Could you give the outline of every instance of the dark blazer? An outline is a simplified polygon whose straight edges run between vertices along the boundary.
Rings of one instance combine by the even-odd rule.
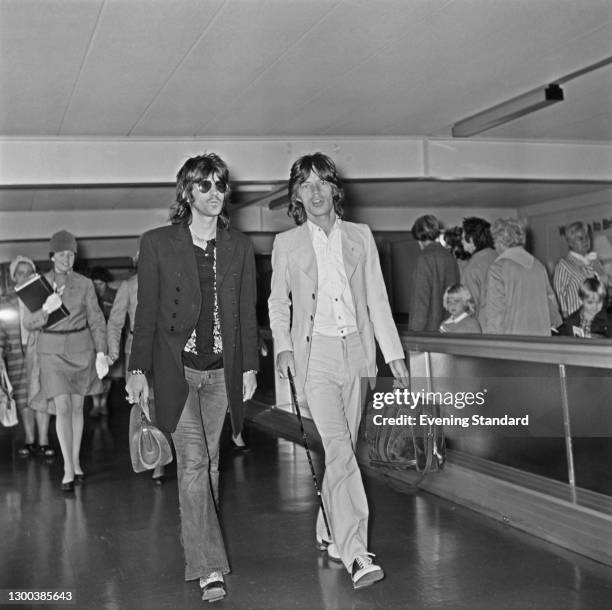
[[[438,242],[433,242],[425,247],[420,253],[417,259],[412,282],[412,291],[409,318],[409,330],[418,331],[438,331],[439,327],[445,316],[443,304],[443,296],[445,291],[449,286],[459,283],[459,270],[456,260],[452,254]]]
[[[593,318],[591,324],[591,330],[592,338],[612,338],[612,319],[603,307]],[[563,336],[574,336],[573,331],[573,327],[580,327],[580,321],[582,306],[580,308],[568,316],[563,323],[558,329],[558,333]]]
[[[152,373],[155,397],[157,424],[164,431],[171,432],[175,430],[188,395],[188,386],[184,376],[182,352],[198,321],[201,305],[201,292],[191,236],[187,226],[182,224],[163,227],[146,232],[141,238],[138,265],[138,300],[129,370],[141,369]],[[256,318],[256,272],[252,244],[246,236],[233,229],[223,230],[217,229],[217,293],[219,309],[226,385],[233,428],[236,432],[241,430],[243,421],[242,376],[244,371],[258,369],[258,330]]]

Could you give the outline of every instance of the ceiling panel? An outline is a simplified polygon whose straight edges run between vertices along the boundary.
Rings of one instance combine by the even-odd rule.
[[[63,2],[39,0],[11,0],[2,2],[0,9],[0,135],[57,135],[73,89],[77,81],[80,69],[102,5],[102,0],[92,0],[85,2],[70,0]]]
[[[523,139],[546,138],[553,131],[559,139],[576,139],[612,141],[612,64],[605,67],[572,80],[562,85],[565,97],[564,101],[483,133],[481,137],[507,139],[516,138]],[[581,112],[575,112],[578,107]]]
[[[223,111],[237,99],[242,99],[245,107],[252,108],[250,96],[242,97],[252,82],[320,19],[333,9],[336,3],[323,0],[289,3],[285,0],[270,0],[251,2],[242,0],[227,3],[170,80],[167,86],[132,131],[134,135],[174,136],[180,134],[191,136],[202,133],[204,125]],[[246,126],[240,124],[224,135],[234,135]],[[270,91],[268,96],[273,97],[280,92]]]
[[[359,65],[388,45],[393,40],[419,30],[424,20],[446,3],[441,1],[424,3],[375,2],[363,1],[342,3],[300,39],[295,41],[294,46],[256,81],[245,96],[234,101],[221,116],[215,117],[206,124],[203,132],[219,135],[224,133],[258,135],[316,134],[321,133],[335,107],[318,104],[325,91],[335,91],[339,80],[347,78],[354,83],[358,96],[371,90],[368,77],[353,79],[349,77]],[[313,106],[317,109],[306,130],[294,120],[304,106]],[[352,100],[352,96],[343,96],[337,111],[344,112]]]
[[[354,136],[448,136],[454,122],[612,55],[612,0],[262,0],[0,0],[0,136],[135,137],[288,138],[325,136],[343,138]],[[518,206],[594,192],[603,185],[498,183],[393,182],[349,185],[353,205]],[[612,142],[612,65],[563,84],[566,101],[477,136],[481,138],[598,141]],[[172,186],[0,190],[0,210],[136,209],[165,207],[174,195]],[[239,205],[265,195],[266,188],[241,191],[238,184],[234,199]]]
[[[371,134],[402,135],[442,135],[454,122],[598,60],[602,56],[593,57],[584,33],[600,26],[593,14],[598,14],[600,19],[610,15],[610,3],[607,10],[582,11],[582,15],[573,7],[567,8],[567,13],[551,10],[551,2],[521,2],[488,3],[495,10],[466,10],[466,3],[456,2],[437,13],[431,21],[415,35],[406,36],[343,78],[339,79],[319,99],[315,100],[296,123],[304,129],[315,121],[319,127],[324,117],[328,122],[324,134],[358,135],[368,128]],[[583,41],[584,50],[575,45],[572,63],[565,67],[551,56],[551,48],[561,49],[570,23],[575,37]],[[563,20],[545,17],[557,13],[565,15]],[[320,108],[331,108],[337,112],[320,113]],[[607,54],[612,50],[609,44]]]
[[[416,136],[446,135],[453,122],[612,55],[612,0],[577,2],[553,0],[430,0],[426,2],[414,0],[294,0],[153,0],[5,0],[0,5],[0,137],[33,135],[173,137],[283,137],[328,135],[334,137],[365,135]],[[585,77],[563,104],[542,115],[509,125],[486,137],[522,138],[609,139],[610,73],[604,71],[589,83]]]
[[[151,103],[165,86],[199,37],[208,27],[222,4],[222,0],[210,0],[204,3],[199,0],[174,0],[170,1],[133,0],[105,2],[90,50],[84,64],[62,128],[62,135],[82,135],[127,136]],[[174,97],[180,96],[180,91],[172,91]]]

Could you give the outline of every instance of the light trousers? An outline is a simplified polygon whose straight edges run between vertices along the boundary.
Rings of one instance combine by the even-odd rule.
[[[358,333],[354,333],[344,338],[337,337],[313,336],[305,387],[305,394],[312,417],[322,440],[325,453],[325,471],[321,492],[333,539],[345,566],[349,571],[356,556],[367,553],[368,506],[355,451],[363,404],[362,385],[367,382],[367,362]],[[316,527],[317,538],[329,539],[320,510]]]

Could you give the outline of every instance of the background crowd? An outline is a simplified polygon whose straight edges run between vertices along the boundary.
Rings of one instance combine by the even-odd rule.
[[[579,220],[566,226],[562,232],[569,252],[557,262],[551,277],[543,264],[526,250],[526,227],[516,218],[499,218],[492,223],[477,217],[465,218],[462,225],[444,229],[442,222],[430,214],[416,219],[411,231],[420,248],[412,279],[409,327],[413,332],[480,333],[539,336],[570,336],[584,338],[611,338],[612,281],[592,248],[589,226]],[[50,458],[56,453],[49,443],[50,414],[56,414],[58,437],[67,468],[64,483],[80,482],[84,477],[77,454],[82,436],[84,396],[91,396],[91,417],[108,414],[107,399],[112,379],[123,378],[130,351],[136,300],[137,274],[122,282],[115,282],[107,269],[96,267],[82,275],[72,272],[77,249],[76,238],[64,230],[55,234],[49,245],[52,268],[47,275],[63,301],[71,299],[70,316],[56,333],[41,332],[48,312],[29,312],[13,291],[0,298],[0,366],[6,367],[22,422],[24,441],[18,452],[24,457],[38,455]],[[20,254],[10,263],[9,272],[13,287],[24,284],[37,272],[35,262]],[[111,369],[100,381],[96,374],[96,360],[101,354]],[[50,311],[61,303],[54,296],[45,307]],[[57,355],[69,345],[72,356]],[[155,471],[154,478],[160,484],[163,471]],[[37,380],[31,379],[36,370]]]
[[[462,226],[443,230],[441,222],[433,216],[426,215],[416,219],[411,231],[420,248],[412,280],[409,330],[420,331],[540,336],[562,335],[586,338],[612,338],[609,294],[612,282],[596,253],[591,250],[591,239],[588,226],[579,220],[564,227],[564,236],[568,246],[568,254],[557,262],[551,280],[544,264],[526,250],[526,229],[522,221],[512,218],[499,218],[491,224],[484,219],[473,217],[464,219]]]

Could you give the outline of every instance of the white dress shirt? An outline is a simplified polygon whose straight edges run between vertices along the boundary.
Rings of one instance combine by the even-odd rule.
[[[334,337],[343,337],[357,331],[356,314],[350,286],[346,276],[342,248],[341,220],[337,218],[328,237],[320,227],[310,221],[307,221],[317,264],[318,280],[318,297],[313,329],[313,335],[320,335]]]

